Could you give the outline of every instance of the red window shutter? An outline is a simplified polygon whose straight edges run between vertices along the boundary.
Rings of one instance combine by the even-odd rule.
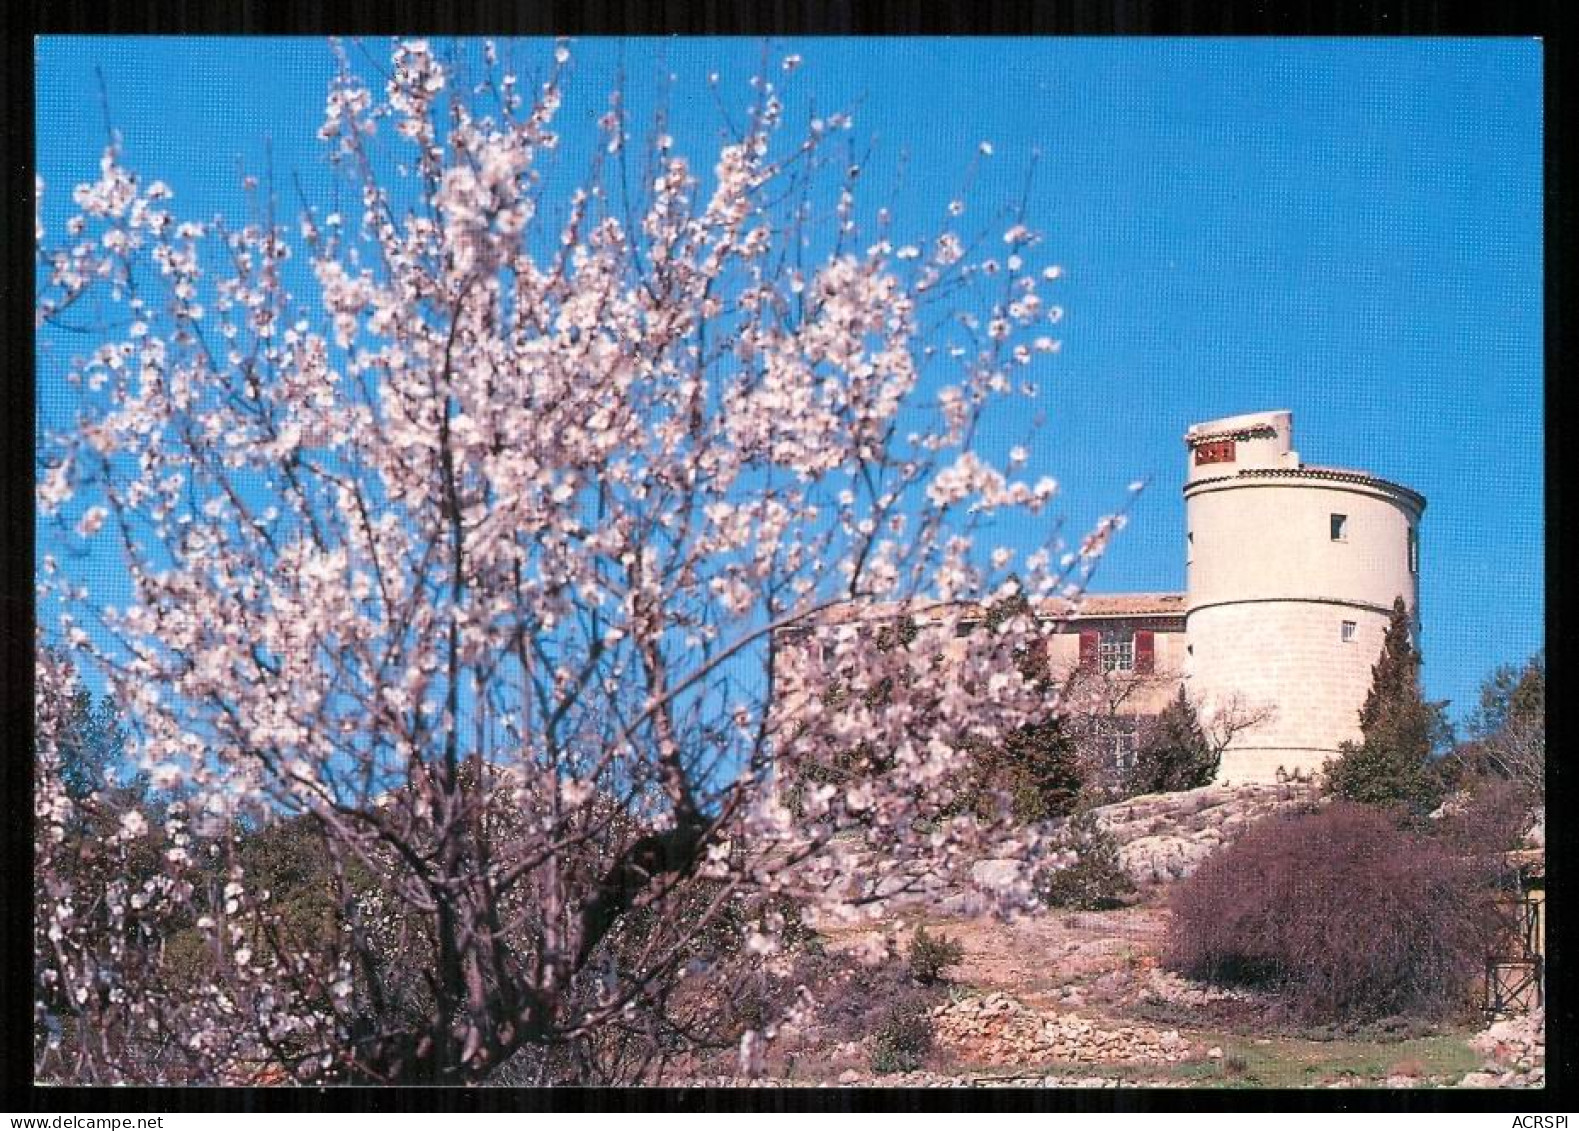
[[[1098,633],[1094,631],[1080,631],[1079,636],[1079,664],[1082,669],[1094,669],[1098,662]]]
[[[1150,631],[1137,631],[1135,635],[1135,663],[1137,673],[1150,673],[1154,671],[1155,658],[1154,633]]]
[[[1235,462],[1235,442],[1231,439],[1203,443],[1194,448],[1196,466],[1224,462]]]

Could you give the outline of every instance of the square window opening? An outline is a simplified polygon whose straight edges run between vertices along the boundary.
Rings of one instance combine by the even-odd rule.
[[[1138,759],[1139,739],[1139,730],[1136,719],[1114,719],[1115,727],[1112,737],[1111,754],[1114,767],[1121,773],[1133,769]]]
[[[1352,642],[1356,639],[1357,629],[1357,622],[1349,621],[1343,621],[1341,627],[1341,640],[1346,643]]]
[[[1103,672],[1133,671],[1135,667],[1135,640],[1133,631],[1106,630],[1101,633],[1099,648],[1100,667]]]

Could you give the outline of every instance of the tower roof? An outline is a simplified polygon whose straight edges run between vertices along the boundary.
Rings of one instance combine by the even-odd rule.
[[[1269,438],[1277,434],[1280,422],[1285,432],[1291,427],[1292,413],[1288,410],[1271,410],[1226,417],[1190,425],[1185,434],[1185,442],[1192,447],[1200,443],[1221,439]]]
[[[1347,482],[1369,487],[1402,497],[1421,511],[1425,510],[1426,498],[1418,492],[1406,486],[1360,470],[1300,464],[1293,467],[1254,467],[1240,468],[1235,473],[1195,479],[1184,486],[1186,494],[1201,486],[1237,480],[1263,478],[1323,480],[1335,482]]]

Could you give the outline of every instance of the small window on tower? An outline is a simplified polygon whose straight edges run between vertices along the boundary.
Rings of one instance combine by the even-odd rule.
[[[1348,515],[1333,513],[1330,517],[1330,536],[1332,541],[1339,542],[1347,541],[1347,527]]]
[[[1357,630],[1357,622],[1349,621],[1343,621],[1341,627],[1341,640],[1346,643],[1355,641]]]
[[[1187,533],[1187,564],[1193,563],[1193,548],[1194,542],[1193,535],[1193,531]]]
[[[1419,574],[1419,551],[1418,534],[1415,527],[1410,526],[1408,530],[1407,542],[1408,550],[1408,567],[1411,573]]]

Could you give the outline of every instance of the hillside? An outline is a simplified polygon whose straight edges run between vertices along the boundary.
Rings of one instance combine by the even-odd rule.
[[[977,863],[969,881],[891,895],[865,925],[820,928],[825,957],[797,972],[835,971],[809,990],[818,1003],[804,1024],[787,1026],[770,1048],[759,1085],[1143,1087],[1331,1087],[1540,1086],[1544,1078],[1543,1017],[1538,1013],[1477,1030],[1474,1022],[1435,1027],[1394,1018],[1351,1030],[1301,1027],[1282,1018],[1270,997],[1200,984],[1165,971],[1160,965],[1171,887],[1210,853],[1264,815],[1313,801],[1308,786],[1277,785],[1208,789],[1139,798],[1095,810],[1100,822],[1119,841],[1119,857],[1139,888],[1132,903],[1112,910],[1070,912],[1020,905],[1003,914],[1004,893],[1016,890],[1018,861],[1005,857]],[[958,942],[964,954],[930,1010],[934,1040],[916,1069],[894,1072],[874,1071],[874,1038],[853,1032],[851,1014],[881,1009],[902,961],[902,943],[919,925]],[[740,1082],[732,1055],[690,1066],[687,1082]],[[832,960],[888,946],[887,972],[869,977]],[[891,875],[872,884],[900,885]]]

